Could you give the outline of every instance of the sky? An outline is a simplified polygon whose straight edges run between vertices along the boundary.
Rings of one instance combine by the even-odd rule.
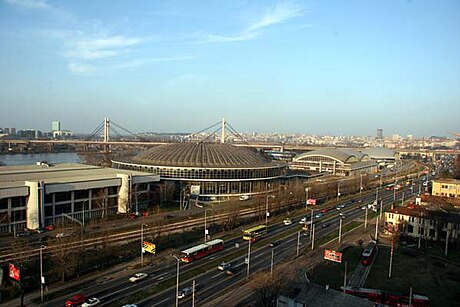
[[[395,133],[419,136],[446,135],[450,131],[460,132],[460,0],[440,0],[284,1],[206,1],[40,0],[0,0],[0,127],[34,128],[49,132],[52,120],[60,120],[62,129],[91,133],[106,116],[119,125],[135,132],[194,132],[214,124],[224,117],[239,132],[309,133],[335,135],[375,135],[376,128],[382,128],[385,136]]]

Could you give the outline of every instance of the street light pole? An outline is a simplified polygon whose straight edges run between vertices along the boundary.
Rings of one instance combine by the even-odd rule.
[[[341,231],[342,225],[342,218],[340,218],[339,223],[339,230],[338,243],[341,243],[341,235],[342,229]]]
[[[314,210],[313,209],[309,209],[311,210],[311,216],[310,231],[310,240],[312,239],[312,235],[313,221],[313,214]]]
[[[207,239],[208,232],[207,227],[207,211],[209,210],[209,211],[213,209],[211,209],[205,209],[205,213],[204,226],[204,243],[206,243]]]
[[[315,241],[314,236],[315,238],[315,225],[313,225],[312,237],[311,246],[312,250],[314,249],[314,245]]]
[[[299,254],[300,239],[300,235],[301,231],[298,231],[297,243],[296,252],[296,256],[300,255]]]
[[[43,270],[43,249],[47,248],[46,247],[45,245],[41,245],[40,250],[40,286],[41,302],[43,302],[43,295],[44,297],[43,290],[44,281]]]
[[[338,181],[337,196],[337,203],[339,201],[340,193],[340,185],[341,181]]]
[[[266,232],[268,232],[268,214],[269,216],[268,207],[268,192],[267,190],[266,199],[266,205],[265,220]]]
[[[309,189],[311,188],[306,187],[308,188],[305,188],[306,197],[305,202],[305,209],[307,209],[308,205],[308,199]]]
[[[247,264],[247,278],[249,278],[250,268],[250,259],[251,243],[251,239],[249,240],[248,249]]]
[[[365,221],[364,226],[366,230],[367,227],[367,222],[368,210],[368,206],[366,206],[365,209]]]
[[[359,192],[361,195],[363,188],[362,180],[363,174],[360,174],[360,192]]]
[[[375,240],[379,239],[378,238],[378,234],[379,220],[380,219],[376,218],[376,222],[375,235]]]
[[[144,245],[143,232],[144,226],[147,227],[149,226],[145,224],[141,224],[141,251],[140,255],[141,259],[141,267],[143,267],[143,261]]]
[[[270,275],[273,276],[273,272],[274,260],[274,248],[272,248],[271,255],[271,264]]]
[[[178,258],[174,255],[172,255],[176,260],[177,261],[176,278],[176,297],[175,302],[176,302],[175,306],[178,307],[179,305],[178,299],[179,287],[179,275],[180,263],[180,259]]]

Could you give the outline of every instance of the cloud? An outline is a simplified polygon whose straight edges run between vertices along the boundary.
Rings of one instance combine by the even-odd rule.
[[[28,9],[51,9],[53,8],[44,1],[40,0],[2,0],[5,2],[11,5],[20,7]]]
[[[117,65],[115,68],[134,68],[138,67],[143,66],[150,63],[156,63],[167,62],[182,61],[191,60],[196,58],[196,56],[178,56],[176,57],[161,57],[157,58],[141,59],[128,62]]]
[[[251,40],[256,38],[261,35],[262,31],[266,28],[279,24],[291,19],[302,16],[304,8],[299,5],[284,1],[277,2],[277,3],[265,12],[262,17],[260,17],[237,34],[228,36],[224,35],[217,35],[211,34],[207,36],[208,42],[215,42],[226,43]]]
[[[86,60],[93,60],[113,57],[127,52],[129,47],[142,43],[144,40],[136,37],[114,36],[108,37],[90,39],[81,39],[67,43],[68,46],[66,54],[68,57]]]
[[[94,71],[94,67],[91,65],[84,64],[71,62],[71,63],[68,64],[68,69],[71,73],[81,75],[85,75],[90,74]]]

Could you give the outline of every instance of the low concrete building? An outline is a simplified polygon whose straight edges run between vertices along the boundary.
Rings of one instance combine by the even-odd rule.
[[[151,206],[151,196],[154,190],[154,184],[159,182],[159,176],[135,171],[119,170],[79,164],[65,164],[49,165],[42,162],[37,165],[19,166],[6,166],[0,167],[0,232],[13,232],[18,229],[36,229],[53,224],[64,216],[68,216],[79,220],[89,219],[106,215],[135,211]]]
[[[396,231],[401,231],[402,234],[416,239],[421,238],[434,241],[445,241],[446,237],[449,236],[449,241],[453,241],[459,239],[460,225],[460,214],[441,211],[439,210],[431,210],[425,207],[420,206],[416,206],[412,208],[406,207],[397,207],[385,212],[385,233],[392,233]]]
[[[436,196],[440,196],[452,198],[460,198],[460,180],[454,179],[440,179],[436,180],[432,180],[432,195]]]

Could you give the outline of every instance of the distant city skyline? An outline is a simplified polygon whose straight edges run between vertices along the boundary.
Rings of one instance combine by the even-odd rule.
[[[91,133],[105,116],[134,132],[194,132],[225,118],[240,132],[375,136],[378,128],[383,129],[383,135],[448,136],[447,132],[460,132],[458,117],[460,111],[460,1],[271,1],[167,1],[163,2],[15,0],[0,0],[0,126],[49,131],[53,120],[61,121],[61,127],[79,133]]]

